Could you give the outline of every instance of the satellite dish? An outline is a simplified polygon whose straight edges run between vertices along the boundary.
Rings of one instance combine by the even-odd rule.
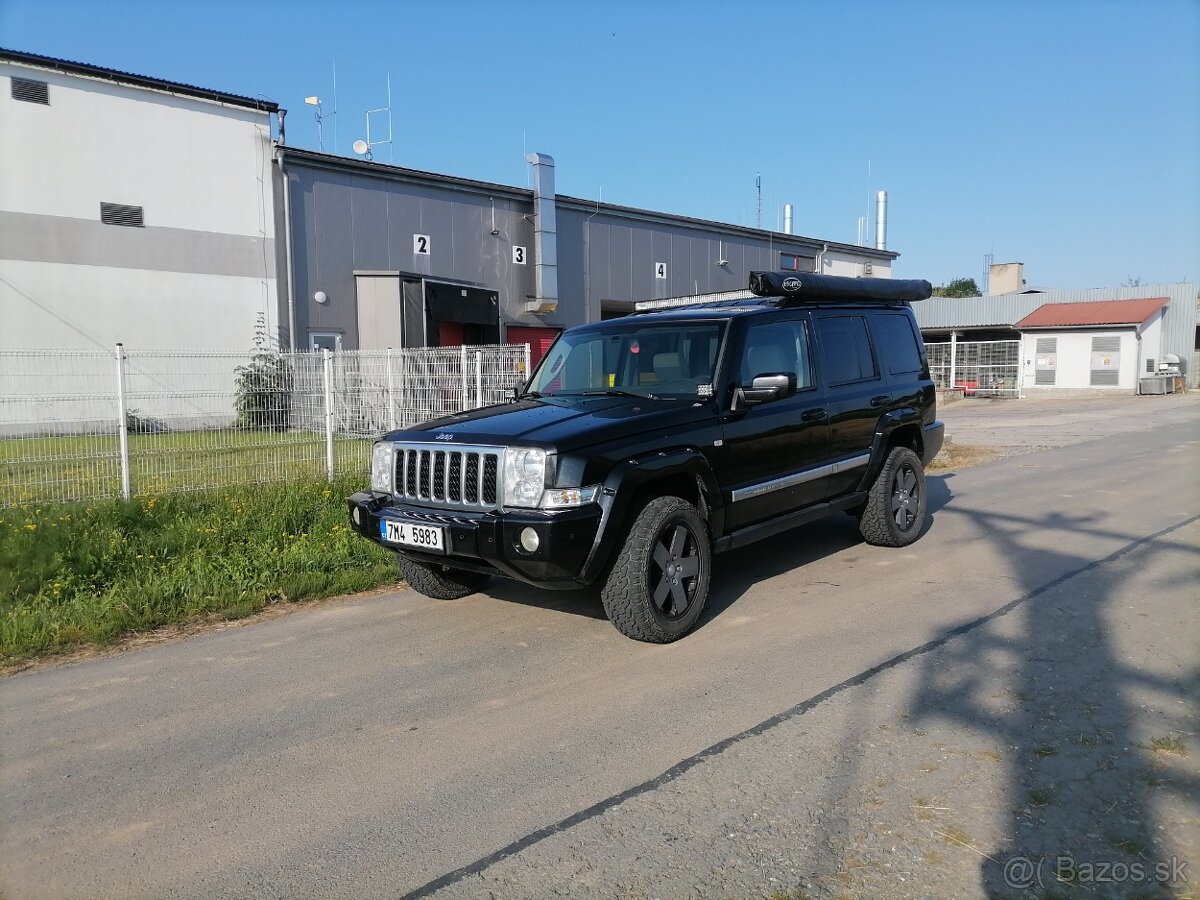
[[[354,151],[359,155],[363,155],[369,152],[370,148],[369,144],[365,140],[359,139],[354,142],[352,146]]]

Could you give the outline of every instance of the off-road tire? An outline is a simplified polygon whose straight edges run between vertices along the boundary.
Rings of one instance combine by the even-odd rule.
[[[669,643],[682,637],[694,627],[704,609],[710,585],[712,552],[708,529],[695,507],[679,497],[668,496],[652,499],[638,513],[602,586],[601,599],[608,618],[619,631],[632,639],[653,643]]]
[[[919,537],[925,523],[927,508],[926,482],[922,463],[917,454],[907,447],[897,446],[890,450],[882,468],[868,493],[868,498],[859,521],[859,531],[868,544],[890,547],[901,547],[910,544]]]
[[[483,588],[489,579],[489,575],[416,560],[401,553],[398,556],[398,566],[404,580],[416,591],[430,598],[442,600],[458,599],[477,592]]]

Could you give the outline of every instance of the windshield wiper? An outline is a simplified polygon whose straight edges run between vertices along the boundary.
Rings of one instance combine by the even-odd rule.
[[[529,398],[538,399],[544,395],[537,391],[526,391],[517,395],[517,400]]]
[[[614,388],[579,392],[583,396],[617,396],[632,397],[640,399],[659,399],[653,394],[642,394]]]

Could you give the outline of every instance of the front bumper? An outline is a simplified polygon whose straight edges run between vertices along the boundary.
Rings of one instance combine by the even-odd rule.
[[[357,533],[390,550],[401,552],[416,559],[489,574],[500,574],[543,587],[575,588],[587,583],[583,577],[584,566],[595,544],[601,518],[601,507],[596,504],[559,511],[516,510],[482,513],[421,507],[404,503],[389,495],[370,492],[358,492],[348,498],[351,526]],[[385,517],[444,527],[446,554],[427,553],[381,541],[379,521]],[[540,537],[537,550],[529,552],[520,547],[519,534],[526,527],[533,527]]]

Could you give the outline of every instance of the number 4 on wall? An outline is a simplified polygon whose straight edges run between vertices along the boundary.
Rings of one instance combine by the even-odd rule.
[[[413,239],[413,253],[417,255],[430,255],[430,239],[428,235],[414,234]]]
[[[655,262],[655,279],[667,279],[667,264],[664,262]]]

